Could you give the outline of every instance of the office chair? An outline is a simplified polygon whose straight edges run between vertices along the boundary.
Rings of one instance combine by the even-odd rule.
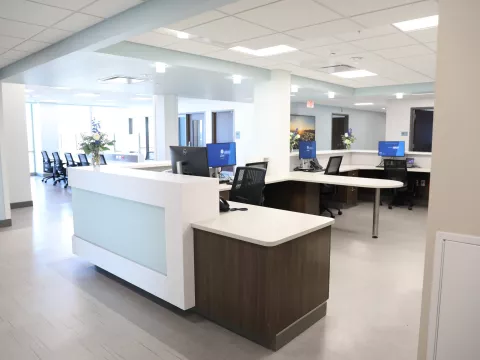
[[[412,211],[413,205],[414,190],[409,187],[408,179],[407,162],[406,160],[392,159],[384,159],[384,174],[386,179],[398,181],[402,182],[404,186],[400,188],[393,189],[393,196],[391,201],[388,206],[389,209],[392,209],[394,205],[399,205],[404,203],[406,198],[408,202],[408,209]]]
[[[234,181],[230,193],[230,200],[241,203],[262,206],[264,200],[263,191],[265,187],[265,181],[266,171],[267,170],[253,167],[237,167]]]
[[[78,165],[74,160],[72,154],[70,153],[65,153],[65,157],[67,162],[67,167],[77,167]]]
[[[85,154],[79,154],[78,156],[79,158],[80,166],[88,166],[90,165],[87,157]]]
[[[54,152],[52,153],[54,160],[54,171],[57,176],[53,184],[54,185],[61,181],[64,181],[65,185],[64,184],[64,188],[67,188],[68,186],[67,170],[64,166],[64,164],[60,157],[58,152]]]
[[[331,218],[335,218],[331,209],[326,205],[330,199],[331,201],[333,197],[337,192],[337,188],[335,185],[323,184],[322,183],[320,193],[320,215],[326,211],[330,214]],[[329,158],[329,161],[325,170],[324,175],[339,175],[339,170],[344,156],[335,156]],[[341,209],[336,208],[338,215],[342,215]]]
[[[100,165],[107,165],[106,159],[105,158],[103,154],[100,154]]]
[[[53,179],[54,182],[55,180],[55,176],[54,169],[52,165],[52,162],[49,157],[47,152],[45,151],[41,151],[43,162],[43,169],[44,175],[42,179],[42,182],[47,183],[48,179]]]
[[[248,163],[247,162],[246,167],[255,167],[267,170],[268,166],[268,162],[257,162],[253,163]]]

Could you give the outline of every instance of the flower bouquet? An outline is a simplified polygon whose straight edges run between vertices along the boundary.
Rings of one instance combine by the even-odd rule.
[[[291,153],[293,149],[298,149],[298,145],[300,137],[300,133],[299,135],[298,130],[297,128],[296,130],[292,132],[291,130],[290,135],[290,151]]]
[[[82,141],[79,145],[80,149],[84,151],[86,155],[92,155],[92,165],[96,167],[100,165],[100,152],[110,150],[109,146],[113,146],[116,140],[109,140],[107,134],[97,131],[90,135],[82,135]]]
[[[342,135],[342,142],[347,150],[350,150],[351,146],[356,140],[355,136],[354,136],[351,127],[346,134]]]

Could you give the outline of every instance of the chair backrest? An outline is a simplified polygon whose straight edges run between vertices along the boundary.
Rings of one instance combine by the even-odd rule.
[[[51,162],[51,161],[48,155],[47,151],[41,151],[43,162],[44,164],[48,163],[49,165]]]
[[[53,152],[52,154],[54,159],[54,163],[57,164],[63,164],[63,163],[60,157],[58,152]]]
[[[42,151],[41,154],[42,154],[43,162],[43,172],[46,173],[53,173],[53,167],[50,158],[49,159],[48,154],[46,151]]]
[[[76,166],[75,162],[71,153],[65,153],[65,157],[67,162],[67,166],[72,167]]]
[[[100,165],[107,165],[106,159],[105,158],[103,154],[100,154]]]
[[[255,167],[267,170],[268,166],[268,162],[257,162],[253,163],[248,163],[247,162],[246,167]]]
[[[399,159],[384,159],[384,174],[386,179],[392,180],[399,181],[405,184],[407,183],[408,174],[407,165],[407,161]]]
[[[87,166],[91,165],[89,164],[87,156],[84,154],[79,154],[78,157],[79,157],[79,161],[82,167],[83,166]]]
[[[343,156],[334,156],[329,158],[329,161],[325,170],[325,175],[338,175],[343,158]]]
[[[254,167],[237,167],[233,184],[230,193],[230,200],[237,202],[254,205],[262,205],[263,201],[263,191],[265,187],[265,182],[266,170]]]

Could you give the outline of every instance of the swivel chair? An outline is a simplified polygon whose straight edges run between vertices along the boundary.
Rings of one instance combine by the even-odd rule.
[[[55,180],[55,176],[54,169],[52,165],[52,162],[49,157],[47,152],[45,151],[41,151],[43,162],[43,171],[44,175],[42,179],[42,182],[47,183],[48,179],[53,179],[54,182]]]
[[[398,181],[403,183],[403,186],[400,188],[393,189],[393,196],[391,201],[388,206],[389,209],[392,209],[394,205],[401,205],[407,200],[409,210],[413,209],[413,205],[414,190],[409,184],[408,180],[407,161],[398,159],[384,159],[384,173],[386,179]]]
[[[55,186],[58,182],[63,181],[64,183],[64,188],[68,188],[68,183],[67,170],[65,167],[63,162],[60,157],[58,152],[54,152],[52,153],[54,160],[54,166],[55,180],[53,184]]]
[[[331,218],[335,218],[331,209],[327,206],[328,202],[333,200],[333,196],[337,193],[337,187],[334,185],[326,184],[322,184],[320,191],[320,214],[327,212],[330,214]],[[324,173],[326,175],[339,175],[339,170],[344,156],[335,156],[330,158]],[[338,215],[342,215],[342,212],[340,208],[336,208]]]
[[[80,165],[81,166],[88,166],[90,165],[87,157],[85,154],[78,154]]]
[[[235,176],[230,193],[230,200],[233,201],[253,205],[263,205],[264,200],[263,191],[265,187],[265,182],[266,170],[254,167],[237,167]]]

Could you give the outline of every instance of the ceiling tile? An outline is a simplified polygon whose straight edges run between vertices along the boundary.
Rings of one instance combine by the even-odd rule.
[[[433,42],[429,43],[424,44],[432,50],[436,52],[437,50],[437,42]]]
[[[290,31],[286,33],[290,35],[304,40],[313,39],[322,37],[335,35],[343,33],[356,32],[364,28],[350,20],[346,19],[340,19],[321,24],[314,25],[301,28]]]
[[[51,45],[47,43],[30,40],[27,40],[15,47],[15,50],[26,51],[24,52],[32,53],[42,49]]]
[[[138,5],[142,3],[142,0],[99,0],[94,3],[81,10],[81,12],[87,14],[105,18],[107,18],[122,12],[130,8]]]
[[[195,35],[204,37],[213,40],[229,44],[230,43],[235,43],[252,38],[264,36],[273,33],[273,31],[234,17],[227,17],[192,28],[188,29],[189,32]]]
[[[394,61],[401,64],[406,67],[434,79],[436,75],[436,56],[433,54],[429,55],[426,55],[406,58],[396,59]]]
[[[8,59],[3,58],[0,54],[0,68],[1,68],[10,64],[14,62],[16,60]]]
[[[351,44],[347,43],[341,43],[337,44],[319,47],[309,49],[304,51],[317,55],[322,58],[327,58],[331,56],[340,55],[354,54],[362,51],[363,50]]]
[[[364,0],[360,1],[344,0],[316,0],[316,1],[341,14],[345,16],[352,16],[390,8],[415,2],[419,0]]]
[[[242,53],[230,50],[221,50],[221,51],[210,53],[206,56],[222,60],[237,62],[242,61],[240,60],[250,58],[253,56]]]
[[[68,31],[51,28],[48,28],[32,38],[32,40],[36,40],[38,41],[50,43],[54,43],[59,41],[71,35],[73,33]]]
[[[128,39],[128,41],[158,47],[163,47],[174,43],[180,41],[178,38],[171,36],[165,35],[155,32],[148,32]]]
[[[394,34],[372,38],[364,39],[351,42],[351,44],[370,51],[404,46],[418,44],[415,40],[402,33],[397,33],[399,34]]]
[[[64,20],[55,25],[54,27],[59,29],[64,30],[75,32],[80,31],[93,25],[103,20],[102,18],[97,17],[90,15],[79,13],[75,13]]]
[[[76,11],[90,4],[96,0],[35,0],[35,2],[40,3],[47,5],[50,5],[62,8]]]
[[[389,49],[379,50],[375,51],[375,53],[387,59],[392,59],[408,57],[421,55],[425,55],[432,54],[432,51],[424,45],[410,45],[408,46]]]
[[[190,28],[216,20],[226,16],[226,15],[218,11],[213,10],[189,18],[170,25],[166,26],[166,28],[177,30],[184,30]]]
[[[223,6],[217,9],[227,14],[233,15],[234,14],[248,10],[262,6],[267,4],[272,3],[279,0],[242,0]]]
[[[306,63],[317,60],[317,57],[311,54],[301,51],[297,51],[289,53],[288,53],[267,57],[277,63],[282,62],[298,65],[301,65],[302,63]]]
[[[283,0],[278,2],[235,15],[241,18],[264,26],[279,31],[285,31],[329,21],[337,19],[342,16],[330,10],[311,0]]]
[[[408,36],[412,37],[419,41],[423,43],[436,42],[437,40],[437,28],[430,28],[432,29],[427,29],[423,30],[408,32]]]
[[[323,38],[312,39],[308,40],[300,41],[294,46],[299,49],[305,49],[322,46],[336,44],[341,43],[342,41],[333,37],[321,37]]]
[[[383,10],[367,14],[356,16],[351,19],[359,23],[367,27],[372,27],[394,23],[438,14],[438,3],[435,1],[422,1],[415,3],[397,7],[386,10]]]
[[[274,34],[249,40],[244,41],[234,44],[234,46],[241,46],[256,50],[274,46],[281,45],[286,45],[295,46],[299,41],[296,39],[287,35],[279,33]]]
[[[24,39],[22,39],[6,36],[0,35],[0,48],[6,49],[10,49],[24,41]]]
[[[243,64],[258,67],[265,68],[269,68],[273,65],[279,63],[279,61],[271,58],[272,57],[264,57],[260,58],[256,57],[257,58],[243,59],[237,62],[239,62]]]
[[[223,49],[216,46],[205,43],[195,42],[197,41],[184,40],[186,41],[181,41],[176,43],[165,46],[165,48],[182,52],[193,54],[201,55],[209,53],[217,52]]]
[[[390,25],[383,26],[375,27],[358,31],[341,34],[335,35],[335,37],[340,39],[344,41],[351,41],[364,39],[379,36],[391,34],[398,33],[398,30],[394,27]]]
[[[70,15],[73,11],[58,8],[24,0],[15,0],[13,1],[1,1],[1,11],[0,13],[2,18],[12,20],[38,25],[46,26],[50,26]]]
[[[383,77],[377,76],[372,76],[370,77],[360,78],[356,79],[360,86],[361,87],[385,86],[394,85],[398,83],[394,80]]]
[[[27,52],[15,50],[10,50],[1,55],[3,56],[2,57],[6,59],[17,60],[25,57],[29,55],[29,53]]]
[[[8,20],[0,18],[0,35],[4,35],[9,36],[26,39],[29,38],[45,29],[45,27],[41,26],[28,24],[15,21]]]
[[[380,76],[392,79],[399,82],[406,83],[432,82],[432,78],[429,77],[412,70],[404,66],[388,60],[381,60],[383,61],[369,62],[368,65],[368,70],[378,74]]]

